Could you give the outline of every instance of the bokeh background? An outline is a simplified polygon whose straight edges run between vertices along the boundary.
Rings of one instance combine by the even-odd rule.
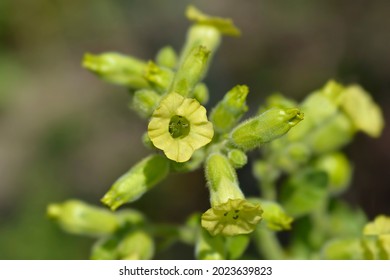
[[[125,89],[104,83],[81,67],[80,62],[85,52],[117,51],[146,59],[153,58],[160,47],[170,43],[176,50],[180,50],[189,24],[184,15],[185,7],[191,3],[208,13],[232,18],[244,33],[239,39],[225,38],[206,79],[212,95],[209,105],[213,105],[235,84],[247,84],[251,90],[249,95],[250,115],[267,95],[275,91],[280,91],[289,97],[301,100],[311,91],[322,86],[330,77],[344,83],[359,83],[370,92],[383,109],[388,124],[390,114],[390,2],[386,0],[293,0],[252,0],[248,1],[226,0],[166,0],[162,1],[120,0],[0,0],[0,259],[87,259],[93,239],[65,234],[45,216],[47,203],[79,198],[96,205],[115,179],[149,152],[141,145],[140,138],[147,124],[127,108],[129,99]],[[383,134],[378,140],[359,134],[354,142],[345,149],[354,163],[355,173],[352,187],[343,197],[350,202],[361,206],[370,218],[379,213],[390,214],[390,171],[390,132],[386,127]],[[144,211],[155,222],[181,223],[192,211],[205,211],[208,207],[208,197],[202,171],[184,175],[174,174],[130,207]],[[157,258],[192,258],[192,249],[178,244],[174,249],[157,256]],[[250,192],[256,192],[249,166],[239,172],[240,179]]]

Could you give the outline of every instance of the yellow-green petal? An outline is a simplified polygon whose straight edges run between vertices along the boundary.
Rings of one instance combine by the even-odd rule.
[[[208,121],[206,109],[196,100],[191,98],[186,98],[174,92],[172,92],[162,99],[159,105],[153,114],[148,126],[148,134],[151,141],[155,147],[163,151],[168,158],[177,162],[185,162],[190,159],[194,151],[208,144],[212,139],[214,133],[212,124]]]
[[[251,233],[262,218],[263,211],[259,204],[254,204],[250,203],[244,199],[229,199],[227,202],[213,207],[208,210],[203,214],[201,223],[204,228],[209,231],[210,234],[214,236],[220,234],[226,236],[232,236]]]

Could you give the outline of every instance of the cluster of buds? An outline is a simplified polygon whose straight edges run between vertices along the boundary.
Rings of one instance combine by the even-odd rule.
[[[119,53],[86,54],[83,60],[83,66],[106,81],[126,87],[130,91],[131,101],[130,108],[148,121],[147,131],[143,137],[144,144],[154,152],[141,160],[115,181],[100,201],[113,211],[125,204],[138,200],[145,193],[175,171],[187,172],[203,167],[210,195],[210,208],[197,218],[196,238],[187,237],[196,241],[196,253],[199,258],[211,259],[239,257],[248,243],[247,235],[258,229],[260,221],[264,220],[262,228],[274,231],[290,229],[293,219],[311,210],[316,201],[305,200],[303,204],[299,193],[289,192],[283,206],[275,201],[276,197],[270,191],[262,193],[266,199],[246,198],[240,186],[236,171],[247,163],[247,152],[264,146],[265,159],[254,164],[255,175],[266,185],[276,180],[283,171],[291,172],[298,169],[308,162],[330,175],[323,180],[322,172],[300,174],[289,182],[290,189],[299,189],[316,181],[321,187],[308,192],[314,197],[320,197],[326,183],[333,192],[341,191],[348,183],[352,169],[346,157],[335,151],[350,141],[356,131],[361,130],[375,137],[379,135],[383,126],[380,110],[365,91],[358,86],[344,87],[332,81],[321,90],[312,94],[300,105],[279,95],[273,95],[255,116],[246,120],[240,120],[248,110],[246,99],[250,89],[244,85],[235,86],[208,112],[205,107],[209,97],[209,90],[203,80],[224,35],[237,36],[241,33],[230,19],[209,16],[191,6],[187,10],[187,17],[195,23],[188,30],[185,44],[179,56],[171,46],[161,48],[154,61],[145,61]],[[78,201],[70,201],[62,204],[51,204],[48,209],[49,216],[57,220],[64,229],[72,233],[99,236],[100,238],[91,252],[94,259],[135,258],[147,259],[153,257],[154,243],[145,219],[138,212],[114,212],[90,206]]]

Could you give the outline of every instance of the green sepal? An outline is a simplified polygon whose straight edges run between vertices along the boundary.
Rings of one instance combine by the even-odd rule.
[[[101,201],[112,209],[113,211],[124,204],[137,200],[146,192],[166,177],[169,172],[169,160],[165,157],[158,155],[151,155],[144,159],[133,167],[116,181],[114,183],[109,190],[104,196]]]
[[[227,93],[224,97],[214,108],[211,112],[210,119],[213,123],[215,130],[220,133],[225,133],[231,130],[237,123],[243,115],[248,109],[246,102],[246,98],[249,91],[248,87],[244,85],[237,85]]]

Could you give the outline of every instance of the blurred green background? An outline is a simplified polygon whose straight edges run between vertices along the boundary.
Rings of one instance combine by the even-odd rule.
[[[383,109],[386,119],[389,124],[390,90],[390,2],[386,0],[317,0],[254,0],[248,1],[226,0],[175,0],[154,1],[128,0],[0,0],[0,259],[87,259],[93,239],[65,234],[45,216],[47,204],[73,198],[79,198],[96,205],[115,179],[149,152],[141,145],[140,138],[146,127],[146,122],[127,109],[128,97],[125,89],[106,84],[81,68],[80,62],[85,52],[117,51],[146,59],[153,58],[160,47],[170,43],[176,50],[180,50],[189,24],[184,16],[185,7],[191,3],[208,13],[232,18],[244,33],[239,39],[225,38],[206,79],[211,92],[210,107],[236,84],[246,84],[250,87],[249,104],[253,113],[262,100],[271,92],[280,91],[289,97],[301,100],[311,91],[322,86],[330,77],[344,83],[359,83],[370,92]],[[390,214],[389,146],[390,136],[387,127],[380,139],[372,139],[360,134],[354,143],[345,149],[356,167],[352,187],[343,197],[352,203],[361,206],[371,218],[379,213]],[[131,206],[144,211],[153,221],[180,223],[193,211],[205,211],[208,207],[208,197],[202,171],[185,175],[175,174]],[[256,194],[256,187],[249,166],[240,171],[239,176],[246,193]],[[172,250],[156,257],[160,258],[192,258],[191,248],[177,246]]]

